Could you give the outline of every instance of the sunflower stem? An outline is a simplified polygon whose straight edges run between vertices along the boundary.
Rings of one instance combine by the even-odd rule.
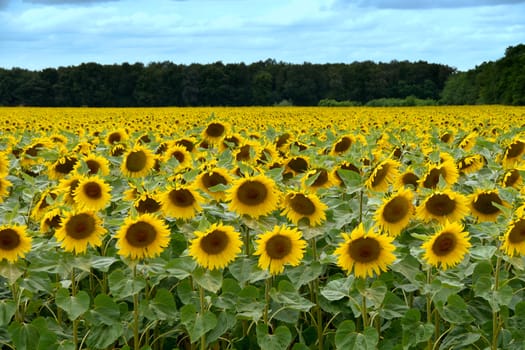
[[[367,302],[366,297],[363,292],[362,295],[361,311],[363,324],[363,331],[365,330],[368,324],[368,319]]]
[[[133,332],[134,350],[139,350],[140,343],[139,338],[139,296],[138,292],[133,295]],[[133,280],[135,280],[137,276],[137,264],[133,263],[132,269],[133,275]]]
[[[363,199],[364,193],[362,189],[360,192],[359,210],[359,223],[362,223],[363,205]]]
[[[319,280],[317,277],[313,282],[313,298],[316,305],[316,318],[318,341],[318,348],[323,350],[324,346],[324,341],[323,337],[324,333],[323,324],[323,317],[322,310],[320,306],[319,293]],[[313,261],[317,261],[318,257],[316,243],[315,238],[311,238],[311,245],[312,249]]]
[[[432,324],[432,298],[431,294],[427,291],[426,298],[426,307],[427,319],[427,323]],[[432,268],[430,265],[427,270],[427,285],[430,285],[432,282]],[[428,350],[432,350],[434,346],[434,343],[432,337],[430,337],[427,344],[427,348]],[[438,333],[437,333],[433,336],[438,337]]]
[[[199,286],[200,305],[200,309],[201,317],[204,317],[205,309],[205,295],[204,288],[201,286]],[[206,348],[206,335],[205,333],[201,335],[200,345],[200,349],[203,350],[207,349]]]
[[[17,283],[15,282],[14,282],[10,284],[11,291],[13,300],[16,306],[15,311],[15,321],[20,323],[23,322],[23,318],[22,313],[20,309],[20,301],[19,288]]]
[[[263,318],[265,324],[268,324],[268,318],[270,299],[270,293],[269,293],[272,286],[272,277],[270,277],[265,280],[265,305],[264,309]]]
[[[500,320],[498,311],[493,311],[492,320],[492,344],[491,349],[496,350],[498,349],[498,340],[500,328]],[[494,277],[493,294],[497,293],[499,289],[499,277],[501,265],[501,255],[498,255],[496,262],[496,265],[494,273]]]
[[[74,319],[73,321],[72,319],[72,328],[74,348],[78,350],[78,319]],[[73,297],[75,297],[77,293],[76,286],[75,269],[76,268],[72,267],[71,272],[71,293]]]
[[[245,253],[246,257],[250,257],[251,252],[250,251],[250,232],[249,228],[245,225],[243,225],[244,229],[244,237],[245,241],[244,243],[245,249]]]

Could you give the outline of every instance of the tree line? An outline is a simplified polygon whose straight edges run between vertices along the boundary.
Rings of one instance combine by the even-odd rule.
[[[345,64],[290,64],[270,59],[249,64],[240,63],[230,64],[221,63],[180,65],[168,61],[164,62],[103,65],[96,63],[85,63],[75,66],[44,69],[38,72],[20,68],[0,69],[0,106],[106,106],[111,107],[132,106],[237,106],[289,104],[308,106],[317,105],[320,100],[351,101],[357,104],[364,104],[371,100],[383,98],[403,98],[410,96],[421,99],[438,99],[448,77],[455,72],[454,68],[444,65],[424,62],[392,61],[388,63],[377,63],[368,61]]]
[[[77,66],[51,68],[35,71],[20,68],[0,69],[0,106],[105,106],[109,107],[166,106],[261,106],[289,104],[302,106],[323,105],[372,105],[457,104],[525,104],[525,45],[519,45],[505,50],[505,57],[495,62],[486,62],[467,72],[460,72],[450,66],[425,62],[393,61],[386,63],[368,61],[348,63],[314,64],[310,63],[296,64],[281,62],[270,59],[249,64],[242,63],[178,64],[168,61],[163,62],[103,65],[96,63],[84,63]]]

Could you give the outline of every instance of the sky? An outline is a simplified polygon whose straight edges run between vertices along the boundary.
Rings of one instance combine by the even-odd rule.
[[[36,70],[94,62],[102,64],[143,63],[170,61],[178,64],[205,63],[251,63],[268,59],[290,63],[347,63],[370,60],[376,62],[405,61],[423,61],[448,65],[462,71],[469,70],[486,61],[494,61],[504,56],[505,48],[525,42],[525,0],[274,0],[0,0],[0,68],[9,69],[15,67]]]

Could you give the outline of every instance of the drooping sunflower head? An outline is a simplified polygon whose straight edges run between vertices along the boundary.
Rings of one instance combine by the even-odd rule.
[[[307,244],[302,237],[302,233],[295,228],[290,228],[284,225],[280,226],[275,226],[273,230],[261,234],[256,241],[257,248],[254,254],[259,256],[258,265],[261,269],[267,269],[273,275],[283,273],[285,265],[298,266],[303,258],[305,249]]]
[[[514,220],[510,223],[509,227],[505,234],[504,233],[503,242],[501,248],[507,255],[512,256],[521,256],[525,255],[525,218],[521,216],[521,218]]]
[[[377,276],[382,272],[387,271],[389,265],[395,261],[396,257],[394,254],[395,248],[392,242],[394,238],[390,236],[377,234],[371,230],[367,232],[362,223],[349,234],[345,233],[343,235],[344,240],[333,253],[337,256],[337,264],[345,271],[349,274],[353,272],[356,277],[360,278],[373,277],[375,272]]]
[[[155,157],[151,151],[147,148],[140,145],[137,145],[124,154],[123,159],[121,166],[121,170],[124,175],[128,177],[137,178],[146,176],[151,170],[155,164]]]
[[[81,178],[73,193],[73,198],[77,207],[82,210],[95,211],[101,210],[107,206],[111,199],[111,186],[99,177],[95,175],[95,176]]]
[[[61,157],[52,164],[50,166],[48,170],[49,178],[52,179],[60,179],[66,176],[72,172],[79,161],[77,157],[73,155],[67,155]]]
[[[477,132],[474,131],[466,135],[459,141],[458,146],[460,148],[467,152],[471,150],[474,146],[476,142],[478,136]]]
[[[26,226],[14,225],[2,225],[0,228],[0,261],[5,259],[10,263],[14,263],[20,258],[22,258],[31,250],[32,238],[28,235]]]
[[[286,216],[291,222],[297,225],[301,219],[308,219],[309,226],[319,226],[326,218],[326,210],[328,209],[327,205],[322,202],[316,194],[297,191],[293,191],[284,196],[284,200],[281,206],[282,210],[282,214]]]
[[[457,181],[459,177],[459,173],[453,160],[447,160],[437,165],[431,165],[426,173],[421,180],[421,186],[425,188],[435,189],[438,186],[440,178],[445,182],[447,186],[451,186],[453,184]]]
[[[393,183],[399,175],[399,169],[400,164],[397,160],[387,159],[379,163],[378,163],[372,171],[368,179],[366,180],[365,185],[368,189],[375,191],[384,192],[388,190],[389,184]]]
[[[176,159],[178,164],[176,169],[183,169],[191,166],[192,162],[192,157],[191,153],[187,150],[185,146],[176,144],[171,144],[166,150],[162,158],[163,161],[166,162],[170,161],[172,159]]]
[[[223,268],[233,261],[241,251],[242,241],[238,232],[236,232],[234,227],[220,224],[213,224],[210,228],[205,231],[195,231],[196,238],[190,241],[189,254],[200,266],[211,270]]]
[[[77,174],[72,175],[67,177],[63,179],[59,180],[59,183],[57,189],[58,194],[62,194],[62,198],[65,204],[75,204],[74,194],[81,180],[85,179],[85,177],[81,175]]]
[[[274,144],[270,143],[268,143],[258,148],[256,156],[256,160],[257,164],[261,165],[262,164],[273,164],[281,161],[281,158]]]
[[[290,172],[294,175],[295,175],[307,172],[309,168],[309,162],[307,157],[303,156],[296,156],[291,158],[286,161],[286,170]]]
[[[99,247],[102,243],[102,236],[106,233],[106,229],[102,225],[102,221],[93,211],[81,211],[79,212],[68,212],[60,221],[60,226],[55,232],[55,237],[65,251],[76,253],[82,253],[86,251],[88,246]]]
[[[482,169],[486,162],[484,157],[483,156],[478,154],[468,156],[464,157],[457,162],[457,167],[459,171],[460,172],[464,174],[470,174],[476,172],[481,169]]]
[[[110,132],[106,135],[105,142],[108,145],[112,146],[121,143],[125,142],[128,138],[128,136],[127,132],[123,129],[119,129]]]
[[[453,267],[462,261],[471,246],[468,232],[465,232],[463,226],[457,222],[446,222],[441,228],[424,243],[422,244],[422,248],[424,251],[423,258],[431,265],[435,267],[441,266],[443,270]]]
[[[159,197],[162,207],[162,209],[166,216],[176,218],[185,219],[185,220],[193,218],[201,209],[200,204],[204,202],[204,200],[200,194],[191,186],[185,185],[178,185],[170,187],[159,195]]]
[[[361,171],[357,166],[352,163],[347,161],[343,161],[333,169],[332,174],[332,179],[340,186],[345,186],[345,184],[339,172],[339,170],[350,171],[352,171],[358,174],[361,174]]]
[[[232,186],[227,192],[226,200],[229,201],[229,209],[241,215],[247,215],[256,218],[260,216],[266,215],[277,208],[280,194],[276,184],[272,179],[261,174],[237,179]]]
[[[59,208],[51,208],[47,210],[41,217],[40,222],[40,232],[46,235],[54,230],[58,229],[60,227],[62,218],[62,210]]]
[[[149,213],[153,213],[157,212],[161,209],[162,205],[158,197],[158,193],[152,193],[144,192],[139,196],[135,199],[133,205],[139,214]]]
[[[505,150],[503,158],[503,163],[504,167],[511,167],[517,164],[522,161],[522,157],[525,153],[525,141],[517,139],[510,143]]]
[[[432,220],[436,220],[442,224],[448,221],[459,221],[469,213],[468,204],[468,199],[462,194],[448,190],[441,191],[436,191],[426,197],[416,210],[417,217],[424,221],[428,222]]]
[[[512,187],[519,190],[522,186],[523,182],[523,179],[520,172],[520,169],[513,168],[506,171],[503,177],[502,183],[503,187]]]
[[[42,192],[38,200],[33,208],[31,212],[31,218],[38,220],[42,217],[42,216],[47,210],[53,201],[57,199],[57,192],[48,189]]]
[[[414,213],[413,194],[411,190],[403,188],[388,198],[385,199],[375,214],[375,218],[382,230],[393,236],[398,236],[401,232],[408,224]]]
[[[356,141],[354,136],[352,135],[343,135],[334,143],[331,149],[330,153],[333,155],[340,155],[346,153]]]
[[[3,177],[0,177],[0,203],[2,203],[4,198],[9,195],[9,189],[12,185],[12,183],[10,181]]]
[[[410,169],[406,169],[402,174],[400,174],[394,182],[394,188],[397,190],[403,188],[409,188],[413,190],[417,190],[420,182],[420,178],[419,177],[415,172]]]
[[[143,214],[136,218],[128,217],[115,236],[117,240],[118,254],[124,257],[128,257],[134,260],[137,259],[151,258],[160,255],[168,245],[170,240],[170,232],[168,228],[162,220],[152,214]]]
[[[451,144],[454,140],[454,135],[452,132],[448,131],[446,131],[441,134],[439,138],[441,142],[448,144]]]
[[[328,188],[334,185],[335,180],[332,178],[332,174],[325,168],[317,168],[307,171],[302,180],[303,186],[315,190],[321,188]]]
[[[497,190],[479,190],[470,196],[470,205],[471,213],[476,217],[478,221],[482,222],[487,221],[495,221],[502,212],[494,203],[501,206],[507,206],[509,205],[500,198]]]
[[[89,152],[89,153],[82,157],[81,161],[78,162],[75,167],[75,171],[89,176],[92,175],[98,175],[105,176],[109,174],[110,170],[110,164],[108,160],[102,156],[94,153]],[[85,169],[83,170],[85,163]]]
[[[232,178],[226,169],[215,167],[199,174],[196,180],[196,186],[203,191],[218,201],[222,200],[226,198],[226,191],[218,189],[214,186],[222,185],[227,186],[232,182]]]

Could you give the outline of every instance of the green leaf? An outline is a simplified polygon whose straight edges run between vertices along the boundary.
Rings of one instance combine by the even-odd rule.
[[[205,269],[201,267],[197,267],[193,272],[193,277],[196,283],[203,288],[213,293],[215,293],[221,288],[223,279],[223,274],[222,270],[211,270]]]
[[[268,334],[268,326],[262,323],[258,323],[256,328],[257,342],[261,349],[270,350],[286,350],[288,347],[292,339],[291,331],[285,326],[280,326],[276,328],[272,334]]]
[[[341,178],[346,186],[347,187],[358,187],[362,186],[362,178],[360,174],[354,171],[349,170],[345,169],[338,169],[337,172],[338,174]]]
[[[398,318],[402,317],[408,309],[408,308],[404,301],[399,297],[395,294],[389,291],[387,291],[383,300],[383,306],[379,309],[379,313],[381,317],[389,320],[391,319]]]
[[[176,258],[169,261],[165,268],[168,273],[173,276],[180,280],[182,280],[190,276],[193,271],[197,265],[193,258],[189,256],[184,256],[182,257]]]
[[[10,322],[16,311],[16,304],[11,300],[0,300],[0,327],[2,327],[7,326]]]
[[[94,301],[94,305],[93,309],[89,311],[89,316],[92,320],[91,323],[96,324],[103,324],[108,326],[112,326],[116,323],[120,323],[120,309],[113,299],[107,295],[103,294],[100,294],[95,297]]]
[[[322,288],[320,292],[327,300],[332,301],[337,301],[349,296],[349,290],[355,278],[351,275],[346,278],[342,278],[330,281]]]
[[[348,341],[348,337],[355,332],[355,325],[353,321],[349,320],[344,320],[346,321],[341,322],[337,328],[335,336],[335,344],[337,349],[344,349],[348,347],[349,345]]]
[[[4,259],[3,258],[1,262],[0,260],[0,276],[4,277],[8,280],[9,284],[12,284],[16,282],[20,276],[22,276],[24,272],[24,269],[20,268],[18,265],[9,263]]]
[[[204,314],[197,313],[195,305],[191,304],[183,306],[180,310],[181,322],[185,327],[190,337],[191,342],[195,342],[200,339],[200,337],[215,328],[217,324],[217,320],[216,315],[209,311],[205,311]]]
[[[391,265],[392,271],[399,273],[402,275],[411,283],[412,291],[418,290],[422,290],[425,284],[426,280],[426,276],[421,270],[419,261],[415,258],[411,256],[408,256],[403,259]]]
[[[298,292],[292,284],[285,280],[281,280],[278,285],[278,290],[272,288],[270,291],[270,295],[273,300],[278,303],[283,304],[283,307],[299,311],[308,312],[315,304],[304,298],[300,296]]]
[[[253,260],[245,258],[238,259],[228,266],[228,269],[232,275],[239,283],[242,286],[248,282],[253,283],[257,281],[266,279],[268,276],[268,272],[257,267],[257,263]]]
[[[448,297],[446,305],[442,306],[442,302],[436,303],[436,305],[441,316],[444,320],[450,323],[456,324],[460,324],[469,323],[474,321],[474,317],[470,313],[465,302],[458,294],[453,294]]]
[[[320,262],[315,261],[308,265],[304,264],[288,270],[286,273],[292,283],[297,287],[302,286],[316,279],[321,275],[322,271],[322,266]]]
[[[496,251],[498,249],[494,246],[486,245],[476,245],[470,249],[469,253],[472,258],[476,260],[489,261],[492,257]]]
[[[55,299],[57,306],[64,310],[67,313],[70,320],[74,320],[86,312],[89,308],[90,302],[90,298],[86,291],[80,291],[74,296],[70,296],[69,292],[70,291],[64,288],[60,288],[57,293]]]
[[[450,334],[446,336],[442,344],[441,343],[440,349],[463,349],[468,348],[468,345],[472,344],[479,340],[481,336],[480,334],[467,332],[459,332],[456,334]]]
[[[376,308],[379,308],[383,302],[384,299],[387,292],[387,288],[385,282],[381,280],[375,280],[370,287],[364,289],[359,292],[373,303]]]
[[[216,340],[228,330],[233,328],[236,324],[236,319],[234,314],[223,312],[219,313],[217,323],[214,329],[209,332],[206,337],[207,345],[213,342]]]
[[[353,321],[349,320],[344,320],[337,328],[335,336],[335,341],[336,349],[353,350],[373,350],[377,349],[377,345],[379,340],[379,336],[376,329],[371,327],[366,327],[363,333],[355,333],[355,325]]]
[[[403,349],[406,350],[413,348],[418,344],[424,342],[428,341],[434,332],[434,325],[427,323],[423,324],[420,320],[421,315],[419,309],[409,309],[405,314],[402,319],[402,329]]]
[[[117,269],[111,273],[108,277],[109,287],[111,294],[118,299],[122,299],[134,295],[138,293],[146,287],[146,282],[143,277],[139,276],[135,278],[131,278],[130,274],[125,274],[122,269]]]
[[[121,323],[113,323],[110,328],[106,325],[96,325],[91,327],[86,342],[88,348],[93,349],[104,349],[108,347],[117,341],[124,333],[124,329]]]
[[[31,324],[22,324],[17,322],[13,322],[8,328],[8,332],[12,340],[13,344],[17,350],[34,350],[36,344],[38,344],[39,339],[39,335],[38,328]]]
[[[177,316],[177,307],[173,296],[167,289],[162,288],[157,290],[155,297],[151,300],[145,299],[145,305],[147,310],[144,311],[144,313],[149,319],[154,320],[174,320]]]

